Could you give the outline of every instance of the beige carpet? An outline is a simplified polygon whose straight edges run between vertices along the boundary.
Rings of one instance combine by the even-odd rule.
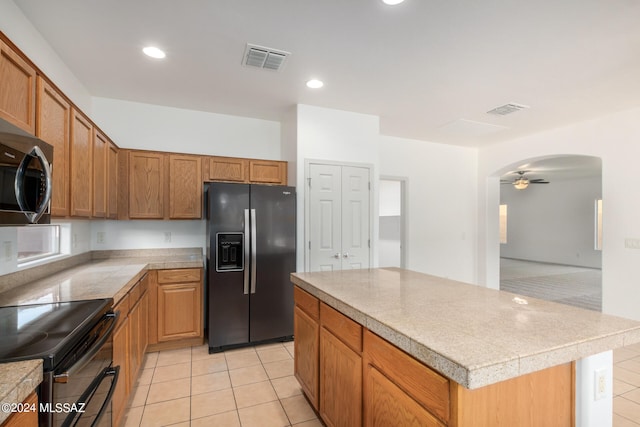
[[[602,271],[597,269],[577,267],[501,258],[501,272],[500,289],[510,292],[597,311],[602,311]]]

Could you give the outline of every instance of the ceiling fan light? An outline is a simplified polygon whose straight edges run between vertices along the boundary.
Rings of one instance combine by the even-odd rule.
[[[518,190],[522,190],[527,188],[529,184],[529,180],[524,178],[520,178],[513,182],[514,187]]]

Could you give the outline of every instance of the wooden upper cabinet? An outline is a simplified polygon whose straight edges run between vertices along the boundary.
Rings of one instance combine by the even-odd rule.
[[[207,174],[205,176],[205,181],[223,181],[244,182],[248,182],[248,159],[225,157],[219,157],[215,156],[209,158]]]
[[[287,162],[280,161],[258,160],[249,160],[249,181],[255,183],[260,183],[286,185],[287,183]]]
[[[117,219],[118,215],[118,187],[119,183],[118,176],[118,147],[112,142],[110,140],[107,152],[107,218],[112,219]]]
[[[93,126],[90,122],[83,114],[72,108],[70,152],[70,216],[88,217],[92,217],[93,193]]]
[[[6,44],[0,40],[0,116],[9,122],[22,129],[32,134],[35,134],[36,101],[36,70],[30,65]]]
[[[54,150],[52,165],[52,181],[51,216],[64,217],[69,215],[70,196],[69,183],[69,153],[71,107],[69,102],[54,88],[38,75],[37,84],[37,105],[36,136],[53,146]]]
[[[107,171],[107,158],[109,147],[109,140],[102,132],[94,128],[93,143],[93,209],[92,216],[98,218],[106,218],[107,214],[107,188],[108,182]]]
[[[202,159],[198,156],[170,154],[169,157],[169,218],[174,219],[196,219],[201,218],[202,204]]]
[[[204,173],[203,177],[205,181],[225,181],[249,183],[255,183],[287,185],[287,162],[283,161],[278,161],[224,157],[215,156],[209,157],[204,169]]]
[[[129,208],[128,217],[134,219],[164,219],[165,171],[165,161],[166,155],[162,153],[139,151],[129,151]]]

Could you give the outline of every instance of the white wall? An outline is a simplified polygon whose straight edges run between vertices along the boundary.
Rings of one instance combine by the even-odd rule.
[[[475,283],[476,257],[475,253],[476,241],[476,173],[477,149],[460,147],[385,136],[379,138],[380,175],[385,176],[400,176],[408,178],[406,191],[407,201],[406,223],[407,247],[406,268],[453,279]]]
[[[35,63],[37,67],[53,81],[65,95],[84,112],[91,115],[91,96],[86,89],[37,30],[25,16],[12,0],[0,0],[0,30],[23,52]]]
[[[501,185],[501,204],[507,204],[508,210],[507,243],[501,245],[500,254],[503,257],[595,268],[601,268],[601,251],[595,250],[595,200],[601,198],[601,176],[587,178],[553,181],[544,185],[530,185],[526,190],[517,190],[511,185]]]
[[[296,133],[297,153],[297,185],[298,225],[297,234],[298,254],[297,267],[298,271],[304,271],[304,246],[305,242],[304,227],[305,191],[305,160],[323,160],[333,162],[358,163],[372,165],[372,184],[371,217],[376,218],[378,214],[377,189],[378,163],[379,118],[375,116],[298,104],[296,111],[297,129]],[[372,266],[377,265],[377,222],[373,221],[372,250]]]
[[[93,111],[92,118],[113,140],[119,147],[126,148],[198,154],[258,158],[280,160],[280,122],[270,121],[197,111],[113,99],[94,97],[93,102]]]
[[[153,249],[158,248],[193,248],[198,247],[202,248],[204,253],[206,246],[206,220],[179,220],[173,221],[151,220],[111,221],[95,221],[91,221],[91,250]],[[102,242],[98,242],[98,233],[103,233],[104,238]]]
[[[640,176],[637,172],[637,160],[640,156],[640,109],[633,109],[503,143],[493,145],[479,151],[478,173],[478,228],[479,232],[478,251],[479,262],[478,266],[479,282],[495,288],[499,287],[499,248],[498,231],[499,176],[506,166],[526,160],[556,155],[570,155],[574,154],[595,156],[602,158],[602,198],[606,211],[603,215],[603,244],[602,259],[603,281],[603,312],[633,319],[640,320],[640,286],[636,278],[640,276],[640,250],[625,247],[625,238],[640,238],[640,200],[635,189],[640,185]]]

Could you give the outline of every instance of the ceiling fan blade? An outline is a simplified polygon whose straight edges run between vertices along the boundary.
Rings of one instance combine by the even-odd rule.
[[[532,179],[528,181],[531,183],[547,183],[549,182],[544,179]]]
[[[528,183],[533,184],[548,184],[551,182],[547,181],[531,181]]]

